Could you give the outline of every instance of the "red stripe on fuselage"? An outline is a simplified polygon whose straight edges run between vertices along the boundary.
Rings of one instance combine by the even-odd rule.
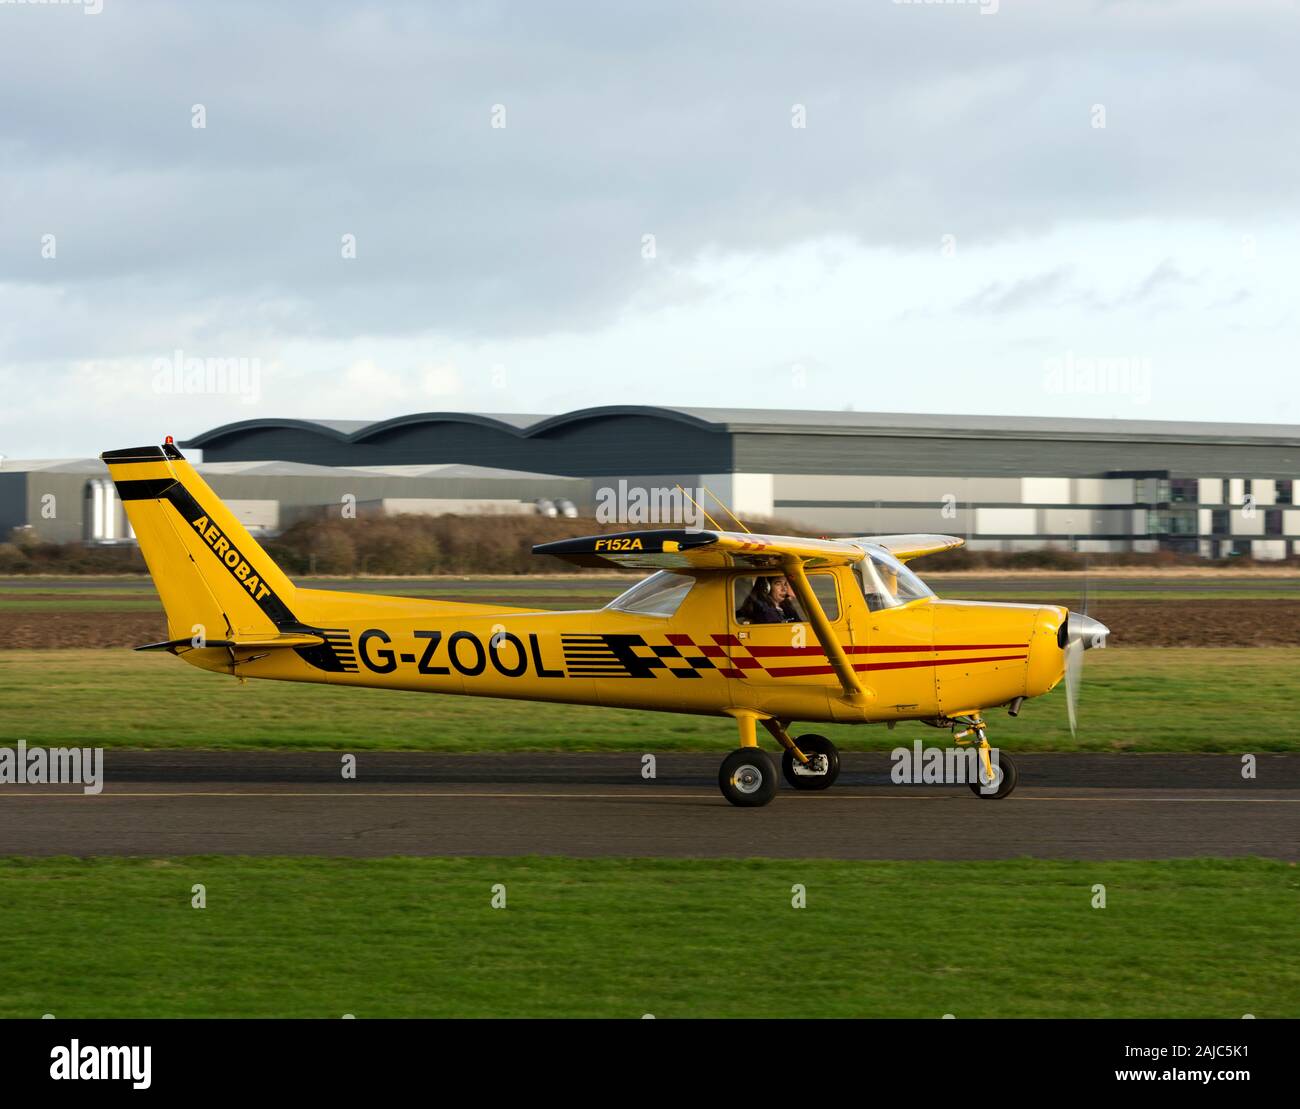
[[[1018,655],[1003,655],[925,660],[908,660],[872,663],[855,663],[852,668],[856,672],[878,670],[950,665],[1027,659],[1027,653]],[[833,667],[827,666],[801,666],[768,668],[765,673],[775,677],[813,676],[833,673]]]
[[[845,652],[851,654],[886,652],[911,652],[927,650],[940,651],[989,650],[1027,650],[1027,644],[1015,643],[985,644],[911,646],[907,645],[883,645],[845,646]]]
[[[933,645],[844,645],[844,651],[848,654],[897,653],[913,653],[927,651],[1012,650],[1026,650],[1027,644],[1009,644]],[[747,646],[748,653],[755,658],[782,657],[825,657],[825,653],[820,646],[798,647],[776,646]]]

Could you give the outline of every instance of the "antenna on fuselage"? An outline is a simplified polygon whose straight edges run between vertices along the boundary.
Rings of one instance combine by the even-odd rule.
[[[720,526],[694,498],[679,483],[675,486],[683,495],[704,517],[715,529],[720,531],[724,530]]]

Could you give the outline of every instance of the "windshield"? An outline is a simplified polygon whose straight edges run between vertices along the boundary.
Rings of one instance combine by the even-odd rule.
[[[607,608],[630,613],[667,617],[673,616],[695,583],[692,577],[667,571],[659,571],[634,586],[609,603]]]
[[[934,596],[933,592],[911,571],[901,562],[883,549],[872,548],[865,559],[855,565],[854,571],[870,610],[897,607],[919,599]]]

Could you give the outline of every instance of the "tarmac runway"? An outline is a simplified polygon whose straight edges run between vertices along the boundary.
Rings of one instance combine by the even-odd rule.
[[[979,800],[966,786],[904,786],[891,783],[887,754],[844,754],[841,779],[825,793],[799,793],[785,786],[766,808],[743,810],[727,805],[716,788],[718,755],[658,755],[653,779],[642,778],[642,756],[638,753],[449,755],[358,753],[356,779],[341,778],[341,753],[106,751],[103,793],[88,796],[77,786],[0,785],[0,855],[155,856],[214,854],[343,856],[564,855],[579,857],[742,857],[880,859],[993,859],[1023,857],[1085,860],[1257,855],[1295,861],[1300,855],[1300,756],[1260,754],[1254,780],[1242,780],[1239,756],[1016,754],[1021,785],[1003,801]]]

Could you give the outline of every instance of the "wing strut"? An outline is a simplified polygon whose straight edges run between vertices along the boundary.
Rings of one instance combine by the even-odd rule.
[[[856,704],[868,699],[865,691],[807,578],[802,559],[792,557],[783,560],[783,568],[796,594],[808,615],[819,642],[826,654],[842,686],[845,699]]]

